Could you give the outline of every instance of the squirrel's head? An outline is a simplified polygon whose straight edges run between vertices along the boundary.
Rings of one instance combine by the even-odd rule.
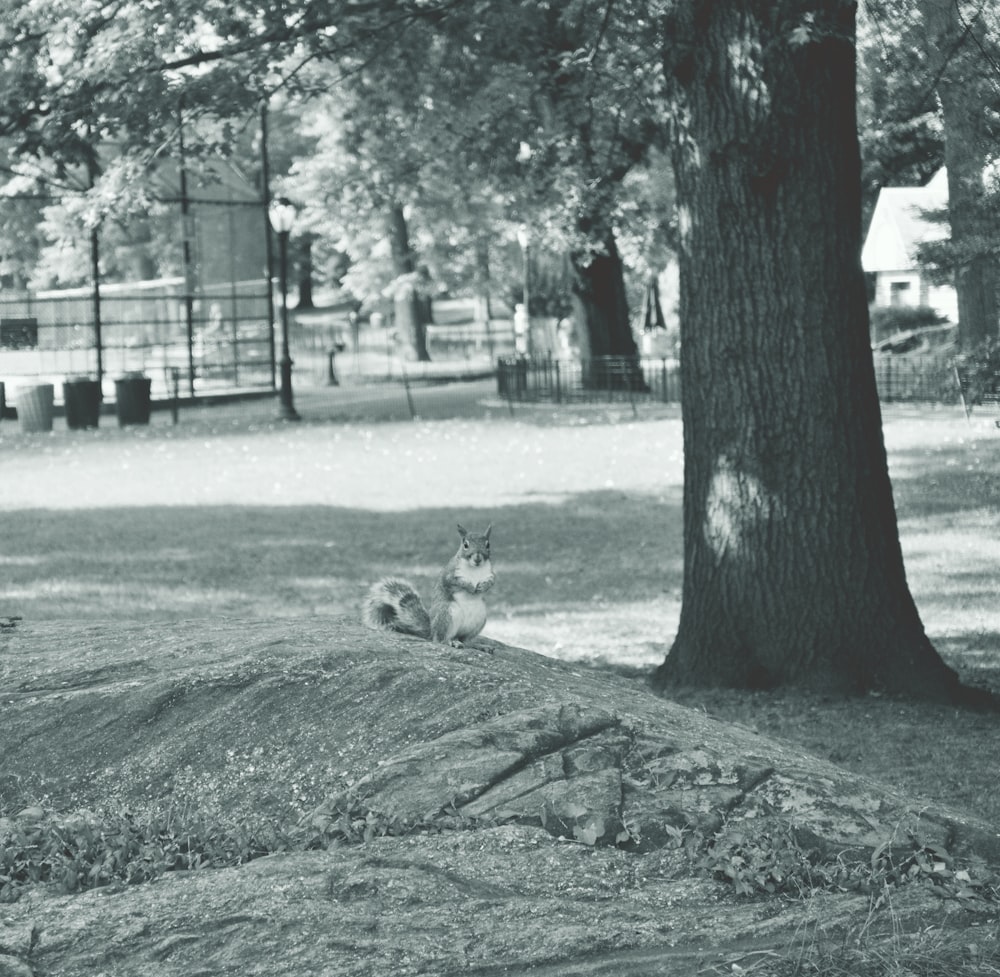
[[[462,538],[462,542],[459,549],[459,555],[475,566],[479,565],[490,560],[490,535],[492,527],[491,522],[483,533],[473,533],[466,530],[459,524],[457,528]]]

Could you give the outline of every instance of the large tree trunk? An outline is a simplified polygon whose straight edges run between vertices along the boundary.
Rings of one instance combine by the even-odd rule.
[[[880,687],[928,695],[944,695],[958,684],[927,638],[905,581],[868,337],[867,303],[860,261],[860,160],[855,126],[853,8],[840,0],[782,0],[764,5],[751,0],[677,4],[665,47],[667,78],[681,107],[674,142],[681,243],[681,347],[685,467],[683,608],[675,643],[656,675],[656,683],[763,687],[785,683],[849,691]]]
[[[646,386],[638,361],[638,351],[629,321],[629,311],[622,264],[613,233],[609,230],[603,237],[604,251],[579,253],[571,255],[573,273],[572,304],[582,338],[581,347],[585,362],[584,383],[591,387],[643,390]],[[609,369],[604,357],[619,357],[617,367]]]
[[[994,147],[987,123],[987,102],[993,91],[982,92],[982,74],[987,70],[973,36],[983,28],[975,12],[969,12],[968,19],[959,17],[955,0],[921,0],[920,7],[934,50],[948,62],[941,66],[937,89],[944,123],[945,159],[948,178],[950,237],[958,252],[968,256],[954,269],[958,308],[958,342],[963,349],[972,349],[988,339],[997,339],[1000,325],[1000,273],[996,256],[986,250],[991,219],[983,208],[983,173]]]
[[[430,361],[426,343],[429,304],[421,294],[414,255],[410,245],[406,219],[401,205],[395,204],[390,208],[389,227],[391,250],[396,278],[394,293],[394,312],[396,329],[408,358],[420,361]]]

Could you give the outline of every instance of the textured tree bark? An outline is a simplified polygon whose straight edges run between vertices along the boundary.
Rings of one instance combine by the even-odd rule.
[[[976,11],[961,17],[955,0],[920,0],[919,6],[933,48],[945,59],[937,86],[944,124],[945,160],[948,178],[950,237],[957,250],[968,256],[954,269],[958,308],[958,342],[963,349],[972,349],[989,339],[997,339],[1000,326],[1000,277],[996,256],[983,250],[990,237],[989,219],[982,205],[984,195],[983,172],[995,147],[987,119],[987,106],[994,96],[993,90],[982,93],[982,75],[987,69],[973,35],[983,30]]]
[[[681,236],[681,349],[685,463],[683,600],[678,636],[654,683],[763,687],[790,683],[848,691],[879,687],[927,696],[947,695],[959,685],[926,636],[905,579],[868,338],[867,304],[860,260],[860,163],[855,124],[853,6],[840,1],[704,1],[677,5],[667,28],[665,67],[675,104],[674,152]]]

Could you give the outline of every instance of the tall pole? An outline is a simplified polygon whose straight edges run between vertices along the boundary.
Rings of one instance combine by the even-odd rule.
[[[184,300],[189,380],[188,381],[189,395],[193,398],[195,393],[194,384],[195,378],[193,308],[193,275],[190,240],[192,233],[188,192],[183,125],[183,97],[178,106],[179,171],[182,219],[184,286]]]
[[[530,329],[531,314],[529,286],[530,286],[530,260],[529,253],[530,243],[526,237],[522,248],[523,266],[523,297],[525,313]]]
[[[289,230],[278,231],[280,276],[280,285],[282,304],[281,314],[282,334],[281,338],[280,385],[280,417],[285,420],[297,420],[301,418],[294,408],[292,385],[292,363],[289,344],[288,290],[287,284]]]
[[[261,100],[260,113],[260,127],[262,199],[265,227],[265,269],[270,375],[270,385],[273,390],[276,386],[276,357],[274,324],[275,316],[272,280],[273,268],[273,252],[269,211],[271,203],[270,192],[270,175],[268,149],[268,103],[266,97]]]
[[[90,233],[91,266],[92,274],[92,294],[94,338],[96,353],[96,376],[98,383],[102,388],[104,373],[101,306],[99,254],[99,233],[97,227],[93,227]]]
[[[232,340],[234,372],[234,382],[238,388],[240,381],[239,306],[236,279],[236,269],[235,248],[231,246],[229,250],[230,296],[230,316],[232,328]],[[235,230],[234,209],[231,205],[227,210],[227,220],[229,239],[230,243],[235,241]]]
[[[100,280],[100,263],[99,226],[95,224],[90,233],[90,245],[94,339],[96,354],[96,376],[98,383],[102,390],[104,369],[103,362],[103,349]],[[96,164],[92,158],[88,163],[89,184],[92,189],[96,180]]]

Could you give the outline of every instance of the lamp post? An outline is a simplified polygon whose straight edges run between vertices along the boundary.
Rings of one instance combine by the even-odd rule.
[[[285,420],[300,420],[300,415],[296,412],[293,401],[292,380],[292,364],[289,345],[288,291],[287,282],[288,260],[288,239],[297,214],[293,204],[285,198],[275,198],[269,209],[269,218],[272,226],[278,237],[279,248],[280,285],[282,301],[282,340],[280,365],[279,416]]]

